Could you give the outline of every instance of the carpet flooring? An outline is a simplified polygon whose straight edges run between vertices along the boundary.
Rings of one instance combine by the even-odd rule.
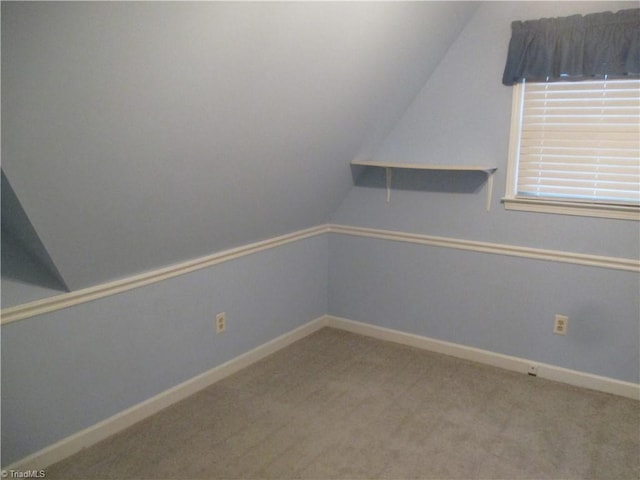
[[[640,479],[640,402],[607,394],[574,387],[329,328],[325,328],[129,428],[46,469],[47,479],[397,479]]]

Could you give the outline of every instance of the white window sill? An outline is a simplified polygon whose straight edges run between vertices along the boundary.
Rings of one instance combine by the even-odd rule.
[[[586,216],[619,219],[632,220],[640,221],[640,207],[627,205],[610,205],[586,203],[544,200],[540,199],[518,198],[507,197],[502,199],[505,209],[556,214]]]

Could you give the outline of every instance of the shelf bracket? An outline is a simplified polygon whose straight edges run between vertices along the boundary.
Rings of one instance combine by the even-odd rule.
[[[388,204],[390,201],[391,189],[392,169],[389,167],[385,167],[386,173],[386,187],[387,195],[386,200]]]
[[[490,210],[491,202],[493,187],[493,178],[495,171],[496,170],[491,170],[493,171],[487,171],[487,192],[486,207],[486,211],[489,212]]]

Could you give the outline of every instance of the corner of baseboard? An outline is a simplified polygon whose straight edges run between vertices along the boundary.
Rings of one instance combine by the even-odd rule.
[[[280,336],[213,368],[118,413],[87,428],[62,439],[1,469],[4,471],[30,471],[43,469],[109,437],[177,402],[262,359],[326,326],[328,316],[322,315]]]
[[[324,319],[325,325],[363,335],[407,345],[472,361],[526,374],[531,363],[536,363],[538,367],[537,377],[571,385],[629,398],[640,401],[640,384],[633,383],[611,378],[542,363],[528,359],[506,355],[409,333],[369,324],[335,316],[327,315]]]

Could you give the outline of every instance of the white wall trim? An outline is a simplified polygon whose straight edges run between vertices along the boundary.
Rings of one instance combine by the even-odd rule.
[[[640,400],[640,385],[515,357],[386,328],[325,314],[254,349],[175,386],[94,425],[71,435],[2,469],[5,470],[25,471],[43,469],[109,437],[215,383],[313,333],[324,327],[330,327],[426,350],[526,374],[531,363],[538,365],[538,377],[634,399]]]
[[[633,383],[564,368],[523,358],[506,355],[463,345],[444,341],[360,322],[335,316],[328,316],[323,320],[326,326],[401,344],[497,367],[526,374],[530,365],[534,364],[538,366],[537,377],[556,381],[580,387],[599,391],[633,399],[640,400],[640,384]]]
[[[213,266],[214,265],[311,237],[331,233],[450,248],[486,253],[503,255],[627,271],[640,272],[640,261],[633,259],[575,253],[569,252],[459,239],[379,229],[332,224],[324,224],[220,252],[189,261],[137,275],[87,288],[3,309],[0,313],[0,324],[6,324],[66,308],[151,284]]]
[[[515,197],[504,197],[502,201],[505,209],[532,212],[594,217],[640,221],[640,211],[638,206],[624,205],[585,203],[564,201],[564,202],[539,199],[520,198]]]
[[[562,251],[501,244],[427,235],[369,228],[330,224],[328,230],[332,233],[372,238],[434,246],[467,250],[478,252],[504,255],[559,262],[628,271],[640,272],[640,261],[633,259],[585,254]]]
[[[94,425],[71,435],[2,469],[5,470],[25,471],[42,469],[66,458],[81,450],[97,443],[119,432],[173,404],[223,379],[281,349],[311,334],[325,326],[326,316],[321,316],[252,350],[194,377],[108,418]]]
[[[221,263],[311,237],[326,233],[328,229],[327,225],[321,225],[242,246],[148,272],[87,288],[7,308],[1,311],[0,324],[5,324],[66,308],[158,282],[206,268]]]

